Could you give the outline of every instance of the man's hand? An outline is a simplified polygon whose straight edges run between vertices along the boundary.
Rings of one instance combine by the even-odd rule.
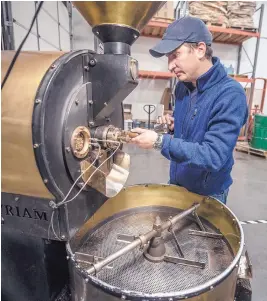
[[[140,135],[136,137],[132,139],[131,138],[131,143],[133,143],[137,145],[141,148],[146,149],[151,149],[153,148],[153,144],[156,142],[158,135],[156,132],[149,130],[139,128],[136,128],[132,129],[132,132],[138,133]]]
[[[174,129],[174,117],[173,117],[168,114],[164,115],[166,116],[161,115],[163,116],[159,117],[158,116],[157,123],[162,124],[167,124],[170,131],[173,131]]]

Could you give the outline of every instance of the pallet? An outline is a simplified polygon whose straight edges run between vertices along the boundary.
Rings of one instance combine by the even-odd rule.
[[[257,32],[257,28],[242,27],[232,26],[229,27],[231,28],[244,31],[253,32]]]
[[[246,31],[251,32],[257,32],[257,28],[253,28],[241,26],[232,26],[224,23],[212,22],[203,20],[204,23],[209,26],[218,26],[224,28],[230,28],[238,30]]]
[[[254,155],[264,157],[266,160],[267,158],[267,151],[265,150],[252,148],[247,142],[238,142],[236,145],[235,150],[238,151],[247,153],[251,155]]]
[[[218,26],[224,28],[230,27],[226,24],[224,23],[222,23],[212,22],[203,20],[206,25],[211,26]]]

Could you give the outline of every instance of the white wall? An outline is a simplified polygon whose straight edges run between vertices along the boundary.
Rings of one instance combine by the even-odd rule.
[[[40,39],[40,50],[45,51],[59,51],[60,47],[64,51],[70,51],[70,38],[68,33],[63,29],[69,30],[69,19],[67,10],[63,3],[59,1],[58,3],[59,15],[59,20],[62,26],[60,28],[60,32],[58,32],[58,25],[43,9],[43,8],[52,16],[57,20],[57,2],[53,1],[44,1],[42,8],[37,18],[38,22],[39,35],[45,40],[50,43],[48,43]],[[11,1],[12,12],[12,16],[15,20],[27,29],[22,28],[21,26],[14,23],[14,32],[15,48],[17,49],[20,44],[22,40],[25,36],[29,28],[35,12],[35,6],[34,1]],[[22,50],[34,50],[38,51],[37,37],[32,34],[30,34],[27,39]],[[33,33],[37,33],[36,23],[34,23],[32,30]],[[60,36],[60,45],[59,42],[59,34]]]

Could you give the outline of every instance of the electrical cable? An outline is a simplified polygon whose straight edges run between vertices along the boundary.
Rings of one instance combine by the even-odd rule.
[[[1,90],[2,90],[12,70],[19,55],[21,51],[21,50],[25,43],[31,31],[37,17],[43,4],[43,1],[41,1],[35,13],[33,18],[29,29],[26,35],[22,41],[15,54],[12,60],[4,78],[1,84]]]

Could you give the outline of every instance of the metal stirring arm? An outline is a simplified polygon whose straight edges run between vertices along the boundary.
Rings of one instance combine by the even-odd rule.
[[[144,234],[140,235],[130,243],[118,251],[110,255],[104,259],[92,265],[87,271],[88,274],[95,274],[114,261],[118,258],[124,255],[134,249],[138,247],[142,247],[148,243],[152,238],[158,236],[159,230],[154,229]],[[189,215],[197,209],[200,205],[198,202],[197,204],[168,220],[161,225],[160,231],[162,232],[168,229],[173,226],[179,221],[185,217]]]

